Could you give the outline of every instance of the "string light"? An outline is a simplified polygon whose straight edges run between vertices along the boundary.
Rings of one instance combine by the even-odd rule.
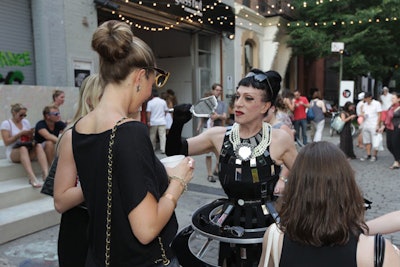
[[[222,0],[218,0],[210,4],[203,6],[201,11],[199,5],[194,7],[198,10],[193,10],[193,13],[185,17],[179,17],[175,24],[178,25],[181,23],[178,21],[185,22],[191,24],[195,22],[195,21],[200,24],[204,24],[203,15],[202,11],[205,13],[209,10],[215,10],[215,7],[222,3]],[[116,16],[121,20],[133,26],[138,29],[149,31],[161,31],[173,29],[174,25],[166,23],[164,26],[159,27],[149,26],[144,23],[141,24],[137,23],[133,23],[134,19],[129,17],[128,15],[117,11],[113,10],[109,12]],[[227,25],[230,26],[234,26],[234,22],[230,21],[227,16],[218,16],[215,21],[211,18],[207,18],[208,23],[211,25],[217,24],[221,26]],[[161,2],[154,1],[151,5],[153,7],[161,6]],[[145,5],[144,1],[137,1],[136,3],[140,5]],[[171,4],[167,3],[165,8],[171,8]],[[229,10],[231,8],[225,4],[225,10]],[[181,8],[185,10],[186,6],[181,4]],[[125,3],[133,2],[135,1],[125,0]]]
[[[302,22],[290,23],[290,22],[285,25],[288,27],[299,27],[303,26],[310,27],[308,26],[312,25],[315,27],[332,25],[334,26],[339,25],[344,26],[348,25],[350,26],[359,24],[357,25],[368,23],[374,23],[393,22],[397,22],[399,18],[395,17],[389,18],[387,17],[383,19],[379,18],[373,19],[371,18],[366,21],[360,20],[356,21],[358,22],[357,24],[355,20],[346,21],[342,21],[322,22],[313,22],[311,25],[310,22]]]

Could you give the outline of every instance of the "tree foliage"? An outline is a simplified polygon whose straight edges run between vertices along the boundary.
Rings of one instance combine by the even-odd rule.
[[[387,84],[400,64],[400,0],[313,0],[294,0],[291,4],[295,6],[296,12],[295,21],[290,22],[288,28],[291,39],[288,44],[293,48],[294,55],[301,55],[310,60],[331,56],[331,42],[344,42],[345,46],[343,61],[344,79],[352,79],[357,76],[370,74],[375,78]]]

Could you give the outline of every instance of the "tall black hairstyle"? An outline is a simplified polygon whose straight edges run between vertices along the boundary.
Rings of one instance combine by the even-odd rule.
[[[246,87],[250,86],[256,89],[264,90],[265,94],[264,102],[271,102],[273,105],[280,90],[282,78],[278,72],[272,70],[265,72],[261,70],[257,69],[252,69],[246,76],[239,81],[238,86],[246,86]]]

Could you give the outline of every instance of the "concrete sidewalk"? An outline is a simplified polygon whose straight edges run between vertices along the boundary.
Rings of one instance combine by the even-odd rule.
[[[388,167],[393,163],[393,158],[385,147],[385,151],[379,152],[377,161],[373,162],[356,160],[350,162],[354,169],[356,174],[357,180],[366,198],[373,202],[372,208],[366,212],[366,218],[370,219],[391,211],[400,210],[400,170],[390,170]],[[58,266],[57,261],[57,246],[58,226],[50,228],[18,239],[7,243],[0,246],[0,266],[22,266],[27,267]],[[194,156],[196,167],[194,177],[187,192],[183,194],[178,203],[176,211],[180,229],[190,224],[193,212],[201,206],[225,195],[218,181],[214,183],[207,182],[207,175],[205,163],[205,155]],[[329,136],[329,124],[327,120],[323,136],[323,140],[331,142],[335,144],[339,144],[339,135]],[[400,246],[400,233],[384,236],[396,244]],[[365,152],[355,147],[355,152],[358,157],[364,156]],[[166,157],[156,152],[159,158]]]

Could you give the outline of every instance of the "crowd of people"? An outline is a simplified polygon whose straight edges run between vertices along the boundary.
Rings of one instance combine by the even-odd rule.
[[[47,177],[49,166],[58,157],[54,188],[54,208],[62,214],[59,233],[58,252],[60,266],[179,266],[179,252],[170,247],[178,229],[175,211],[178,201],[192,179],[195,166],[193,155],[206,155],[207,179],[211,182],[219,181],[227,197],[221,205],[220,226],[208,229],[224,235],[225,226],[242,228],[244,232],[261,233],[262,242],[247,243],[227,238],[219,244],[218,262],[220,266],[273,266],[278,261],[280,266],[374,266],[374,234],[400,231],[399,210],[366,222],[363,196],[357,184],[349,159],[355,159],[350,124],[359,117],[362,130],[361,138],[366,154],[361,160],[377,161],[378,149],[373,140],[376,134],[386,133],[387,147],[394,159],[391,169],[400,169],[400,95],[385,88],[379,103],[366,91],[357,107],[351,102],[346,103],[340,116],[344,123],[339,146],[321,140],[327,110],[320,91],[315,90],[310,101],[299,92],[281,89],[282,78],[278,72],[253,69],[240,80],[227,108],[223,99],[223,86],[216,82],[209,93],[219,100],[216,110],[198,124],[198,134],[188,138],[182,138],[183,125],[193,118],[190,103],[179,104],[173,90],[169,89],[160,96],[158,89],[165,85],[170,74],[157,67],[155,57],[150,47],[140,39],[134,36],[128,24],[116,21],[107,21],[99,26],[93,35],[91,47],[100,55],[99,73],[88,76],[81,85],[79,103],[74,117],[63,121],[59,109],[64,102],[65,94],[60,90],[54,91],[52,103],[43,108],[43,117],[33,128],[26,118],[28,109],[20,103],[11,105],[11,117],[1,123],[1,133],[6,149],[7,160],[23,164],[32,187],[40,189],[41,183],[33,171],[31,161],[36,158],[41,168],[43,180]],[[399,251],[386,239],[383,267],[400,266]],[[184,155],[184,159],[175,167],[165,167],[155,154],[158,136],[160,153],[169,155]],[[274,228],[279,233],[277,251],[266,250]],[[311,143],[307,137],[307,109],[312,109],[314,116],[311,122],[313,129]],[[147,125],[142,122],[141,109],[145,108]],[[277,208],[278,217],[268,208],[270,203]],[[303,148],[296,149],[295,140],[302,140]],[[208,212],[209,205],[204,205],[198,212]],[[211,155],[216,156],[216,165],[212,164]]]

